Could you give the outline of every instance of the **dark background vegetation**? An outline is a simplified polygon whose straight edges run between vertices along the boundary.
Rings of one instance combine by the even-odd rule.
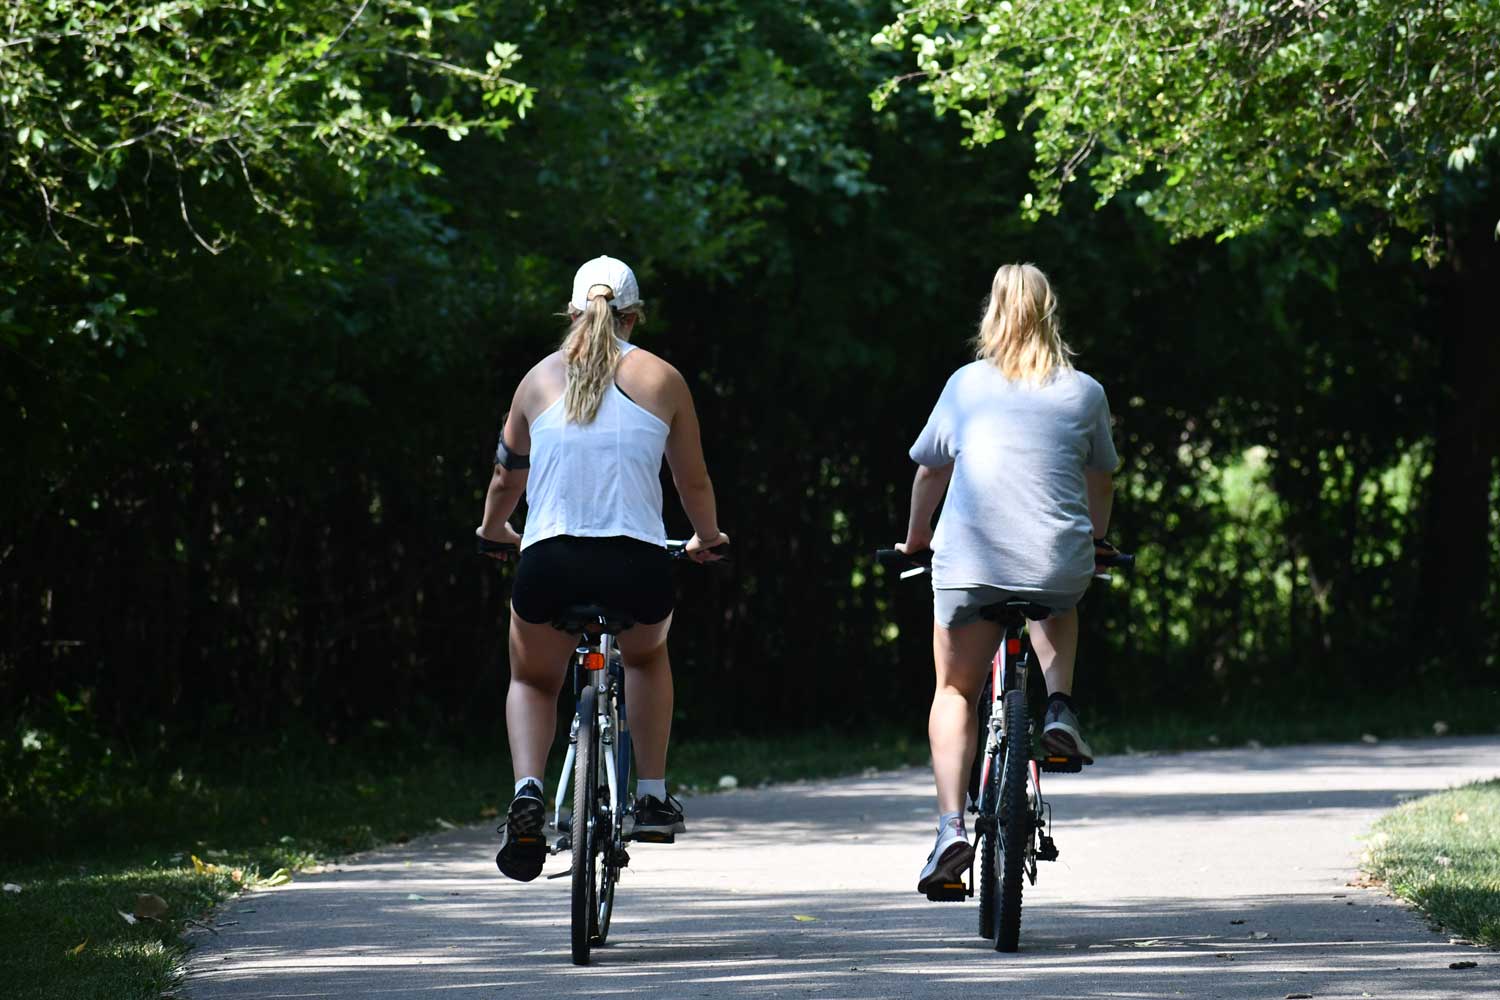
[[[26,285],[0,315],[0,461],[0,765],[7,822],[44,823],[110,794],[112,776],[299,740],[320,748],[390,725],[435,741],[501,741],[507,573],[471,553],[500,416],[519,377],[558,341],[572,270],[602,252],[635,266],[650,313],[635,340],[675,364],[693,385],[733,563],[721,571],[682,569],[674,644],[681,739],[893,723],[919,733],[931,681],[926,590],[881,576],[870,553],[901,538],[912,468],[905,454],[948,373],[971,357],[967,343],[997,264],[1029,259],[1051,274],[1079,365],[1107,387],[1121,459],[1113,539],[1140,555],[1137,573],[1087,597],[1079,692],[1104,713],[1214,713],[1248,705],[1317,712],[1357,693],[1495,702],[1497,589],[1496,244],[1500,199],[1490,172],[1455,173],[1435,212],[1451,255],[1437,270],[1413,264],[1400,242],[1378,260],[1366,248],[1377,219],[1348,214],[1341,234],[1309,239],[1292,223],[1228,242],[1172,242],[1125,197],[1096,210],[1081,190],[1061,215],[1026,224],[1015,210],[1032,162],[1024,134],[978,151],[913,92],[872,113],[868,93],[903,63],[866,45],[888,12],[881,3],[515,4],[465,27],[475,52],[496,36],[519,43],[537,104],[504,138],[426,139],[441,176],[420,176],[396,163],[365,178],[361,197],[314,157],[299,166],[309,224],[286,228],[231,187],[210,189],[196,210],[235,236],[222,254],[205,253],[183,228],[165,182],[143,181],[145,247],[105,257],[108,288],[138,310],[134,337],[105,348],[54,319],[91,303],[75,286]],[[55,254],[33,191],[3,190],[6,238]],[[669,498],[669,535],[689,530]]]

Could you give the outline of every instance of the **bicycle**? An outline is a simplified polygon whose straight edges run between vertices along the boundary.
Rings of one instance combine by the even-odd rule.
[[[675,834],[625,830],[632,751],[624,694],[624,667],[614,639],[636,623],[619,611],[595,603],[567,606],[550,625],[579,637],[570,667],[577,707],[570,725],[568,746],[555,798],[553,826],[560,834],[550,854],[571,853],[571,869],[547,878],[571,877],[571,955],[574,965],[588,965],[591,949],[607,943],[619,875],[630,862],[626,842],[673,843]],[[515,546],[478,539],[479,553],[515,554]],[[688,559],[685,541],[668,540],[666,548],[673,559]],[[565,823],[563,806],[571,789],[571,808]]]
[[[981,616],[1002,626],[1003,634],[992,661],[990,676],[979,696],[979,744],[971,774],[968,812],[975,814],[974,833],[979,873],[979,934],[1001,952],[1018,951],[1024,879],[1035,886],[1038,861],[1056,861],[1060,853],[1052,836],[1051,806],[1042,795],[1040,773],[1077,773],[1084,765],[1082,758],[1036,754],[1033,749],[1034,724],[1027,702],[1027,679],[1033,654],[1025,623],[1050,617],[1052,608],[1013,598],[982,609]],[[886,568],[901,570],[901,580],[930,573],[931,550],[909,555],[894,549],[877,550],[877,561]],[[975,874],[971,867],[968,882],[945,883],[927,894],[930,901],[957,902],[973,897]],[[1134,565],[1134,556],[1125,552],[1101,557],[1097,564],[1124,569]]]

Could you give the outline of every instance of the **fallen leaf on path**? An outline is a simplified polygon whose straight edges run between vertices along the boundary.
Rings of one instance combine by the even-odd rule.
[[[1229,960],[1234,960],[1234,955],[1227,953],[1216,953],[1215,957],[1224,959]]]
[[[14,883],[5,883],[3,886],[3,891],[7,893],[19,893],[22,891],[22,887],[18,884]]]
[[[426,897],[418,894],[408,894],[406,898],[409,901],[426,901]]]
[[[1236,919],[1230,921],[1230,925],[1243,925],[1246,921],[1243,919]]]
[[[168,905],[163,898],[155,894],[139,894],[136,898],[133,914],[137,919],[148,920],[157,920],[168,912]]]
[[[1267,940],[1272,938],[1269,932],[1259,931],[1255,931],[1250,933],[1249,937],[1254,940]]]
[[[277,870],[270,876],[258,882],[256,887],[274,887],[287,884],[293,880],[290,872],[287,868],[282,868]]]
[[[1313,995],[1308,993],[1290,993],[1286,995],[1285,1000],[1312,1000]]]
[[[793,920],[800,922],[815,922],[819,919],[814,916],[804,915],[793,915]]]
[[[73,948],[68,949],[68,953],[75,956],[81,953],[82,951],[88,943],[88,939],[85,940]]]
[[[1153,947],[1161,944],[1163,942],[1158,939],[1150,939],[1146,940],[1133,942],[1134,946],[1139,947]]]
[[[436,824],[441,828],[447,830],[457,829],[457,825],[440,817],[435,819]]]
[[[1474,968],[1477,966],[1477,962],[1468,960],[1449,963],[1449,969],[1458,970]]]

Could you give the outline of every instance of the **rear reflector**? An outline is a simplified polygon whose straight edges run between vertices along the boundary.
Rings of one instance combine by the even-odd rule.
[[[605,669],[605,658],[602,653],[594,652],[585,653],[584,660],[584,668],[592,671]]]

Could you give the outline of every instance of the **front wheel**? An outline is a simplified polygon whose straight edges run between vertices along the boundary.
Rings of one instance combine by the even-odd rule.
[[[592,686],[583,689],[578,700],[579,725],[576,736],[571,832],[572,869],[571,874],[571,947],[573,964],[589,965],[591,943],[597,919],[595,904],[596,818],[598,783],[596,692]]]
[[[1021,918],[1023,883],[1028,854],[1034,839],[1035,821],[1031,811],[1028,790],[1030,759],[1030,722],[1023,691],[1011,690],[1004,695],[1003,705],[1005,738],[999,770],[999,856],[1000,906],[994,934],[994,946],[997,951],[1014,952],[1018,949]]]

